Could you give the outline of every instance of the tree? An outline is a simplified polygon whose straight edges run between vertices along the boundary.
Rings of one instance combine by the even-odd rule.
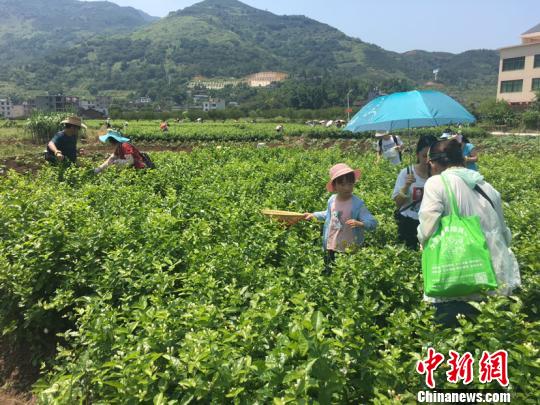
[[[516,113],[513,111],[508,103],[504,101],[489,100],[481,103],[478,108],[478,113],[481,120],[489,123],[495,125],[499,125],[514,126],[516,122]]]
[[[531,110],[540,112],[540,90],[538,90],[537,92],[536,90],[536,95],[535,99],[532,104],[531,104],[529,109]]]

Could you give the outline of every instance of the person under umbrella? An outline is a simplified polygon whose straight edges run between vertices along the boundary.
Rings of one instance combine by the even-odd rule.
[[[460,143],[464,160],[465,167],[471,170],[478,171],[478,153],[474,145],[470,142],[468,138],[464,136],[460,133],[457,133],[450,128],[445,129],[445,130],[440,138],[441,140],[452,139],[456,139]]]
[[[399,136],[395,135],[392,135],[388,132],[378,132],[374,135],[377,139],[377,163],[379,162],[382,156],[394,165],[399,165],[402,160],[402,155],[401,153],[404,147],[403,143]]]
[[[396,180],[392,197],[396,203],[397,209],[394,215],[398,226],[398,240],[402,242],[408,247],[412,249],[418,249],[417,228],[419,224],[418,213],[423,195],[424,185],[429,176],[428,163],[427,156],[430,146],[437,141],[436,137],[431,135],[420,137],[416,147],[416,164],[407,167],[401,170]]]

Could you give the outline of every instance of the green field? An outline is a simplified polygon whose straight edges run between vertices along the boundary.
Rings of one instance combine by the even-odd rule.
[[[524,403],[540,390],[538,344],[540,340],[538,219],[540,214],[540,158],[535,140],[501,139],[485,140],[480,170],[503,195],[506,217],[514,236],[513,247],[521,267],[523,287],[515,297],[494,299],[480,305],[481,315],[474,324],[464,320],[456,331],[433,325],[431,308],[422,302],[420,255],[396,243],[391,192],[398,169],[374,162],[374,156],[340,149],[258,148],[251,146],[199,147],[191,153],[153,153],[158,169],[146,172],[110,170],[96,177],[91,172],[92,163],[83,159],[81,167],[68,170],[60,183],[58,169],[46,168],[32,176],[13,173],[0,179],[0,246],[0,324],[4,335],[32,349],[36,360],[45,362],[34,391],[42,403],[144,403],[167,404],[196,403],[412,403],[425,378],[414,371],[417,359],[424,358],[430,346],[447,355],[449,350],[470,351],[478,362],[482,351],[508,350],[512,401]],[[324,189],[329,166],[340,161],[362,169],[363,176],[356,190],[380,223],[376,231],[367,236],[366,246],[355,254],[339,258],[333,275],[324,277],[319,223],[301,223],[289,229],[259,214],[262,208],[286,209],[303,212],[324,209],[328,195]],[[437,389],[460,388],[446,382],[444,366],[436,372]],[[497,382],[481,386],[477,378],[466,388],[491,388],[504,392]],[[52,358],[45,354],[52,341],[58,347]]]

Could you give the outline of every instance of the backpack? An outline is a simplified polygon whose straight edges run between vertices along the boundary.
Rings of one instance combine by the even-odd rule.
[[[135,151],[137,151],[140,155],[145,166],[144,170],[145,169],[155,169],[156,167],[154,163],[146,152],[142,152],[135,147],[136,146],[131,145]],[[118,148],[120,148],[122,144],[118,144]]]
[[[379,153],[382,153],[382,138],[380,138],[378,143],[379,147]],[[398,146],[398,144],[397,137],[394,135],[392,135],[392,138],[396,146]],[[401,151],[398,151],[399,157],[400,162],[402,162],[402,155]]]

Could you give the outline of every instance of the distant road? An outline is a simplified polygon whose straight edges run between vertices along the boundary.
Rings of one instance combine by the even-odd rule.
[[[540,136],[540,133],[518,133],[500,132],[490,132],[491,135],[500,136],[532,136],[536,137]]]

